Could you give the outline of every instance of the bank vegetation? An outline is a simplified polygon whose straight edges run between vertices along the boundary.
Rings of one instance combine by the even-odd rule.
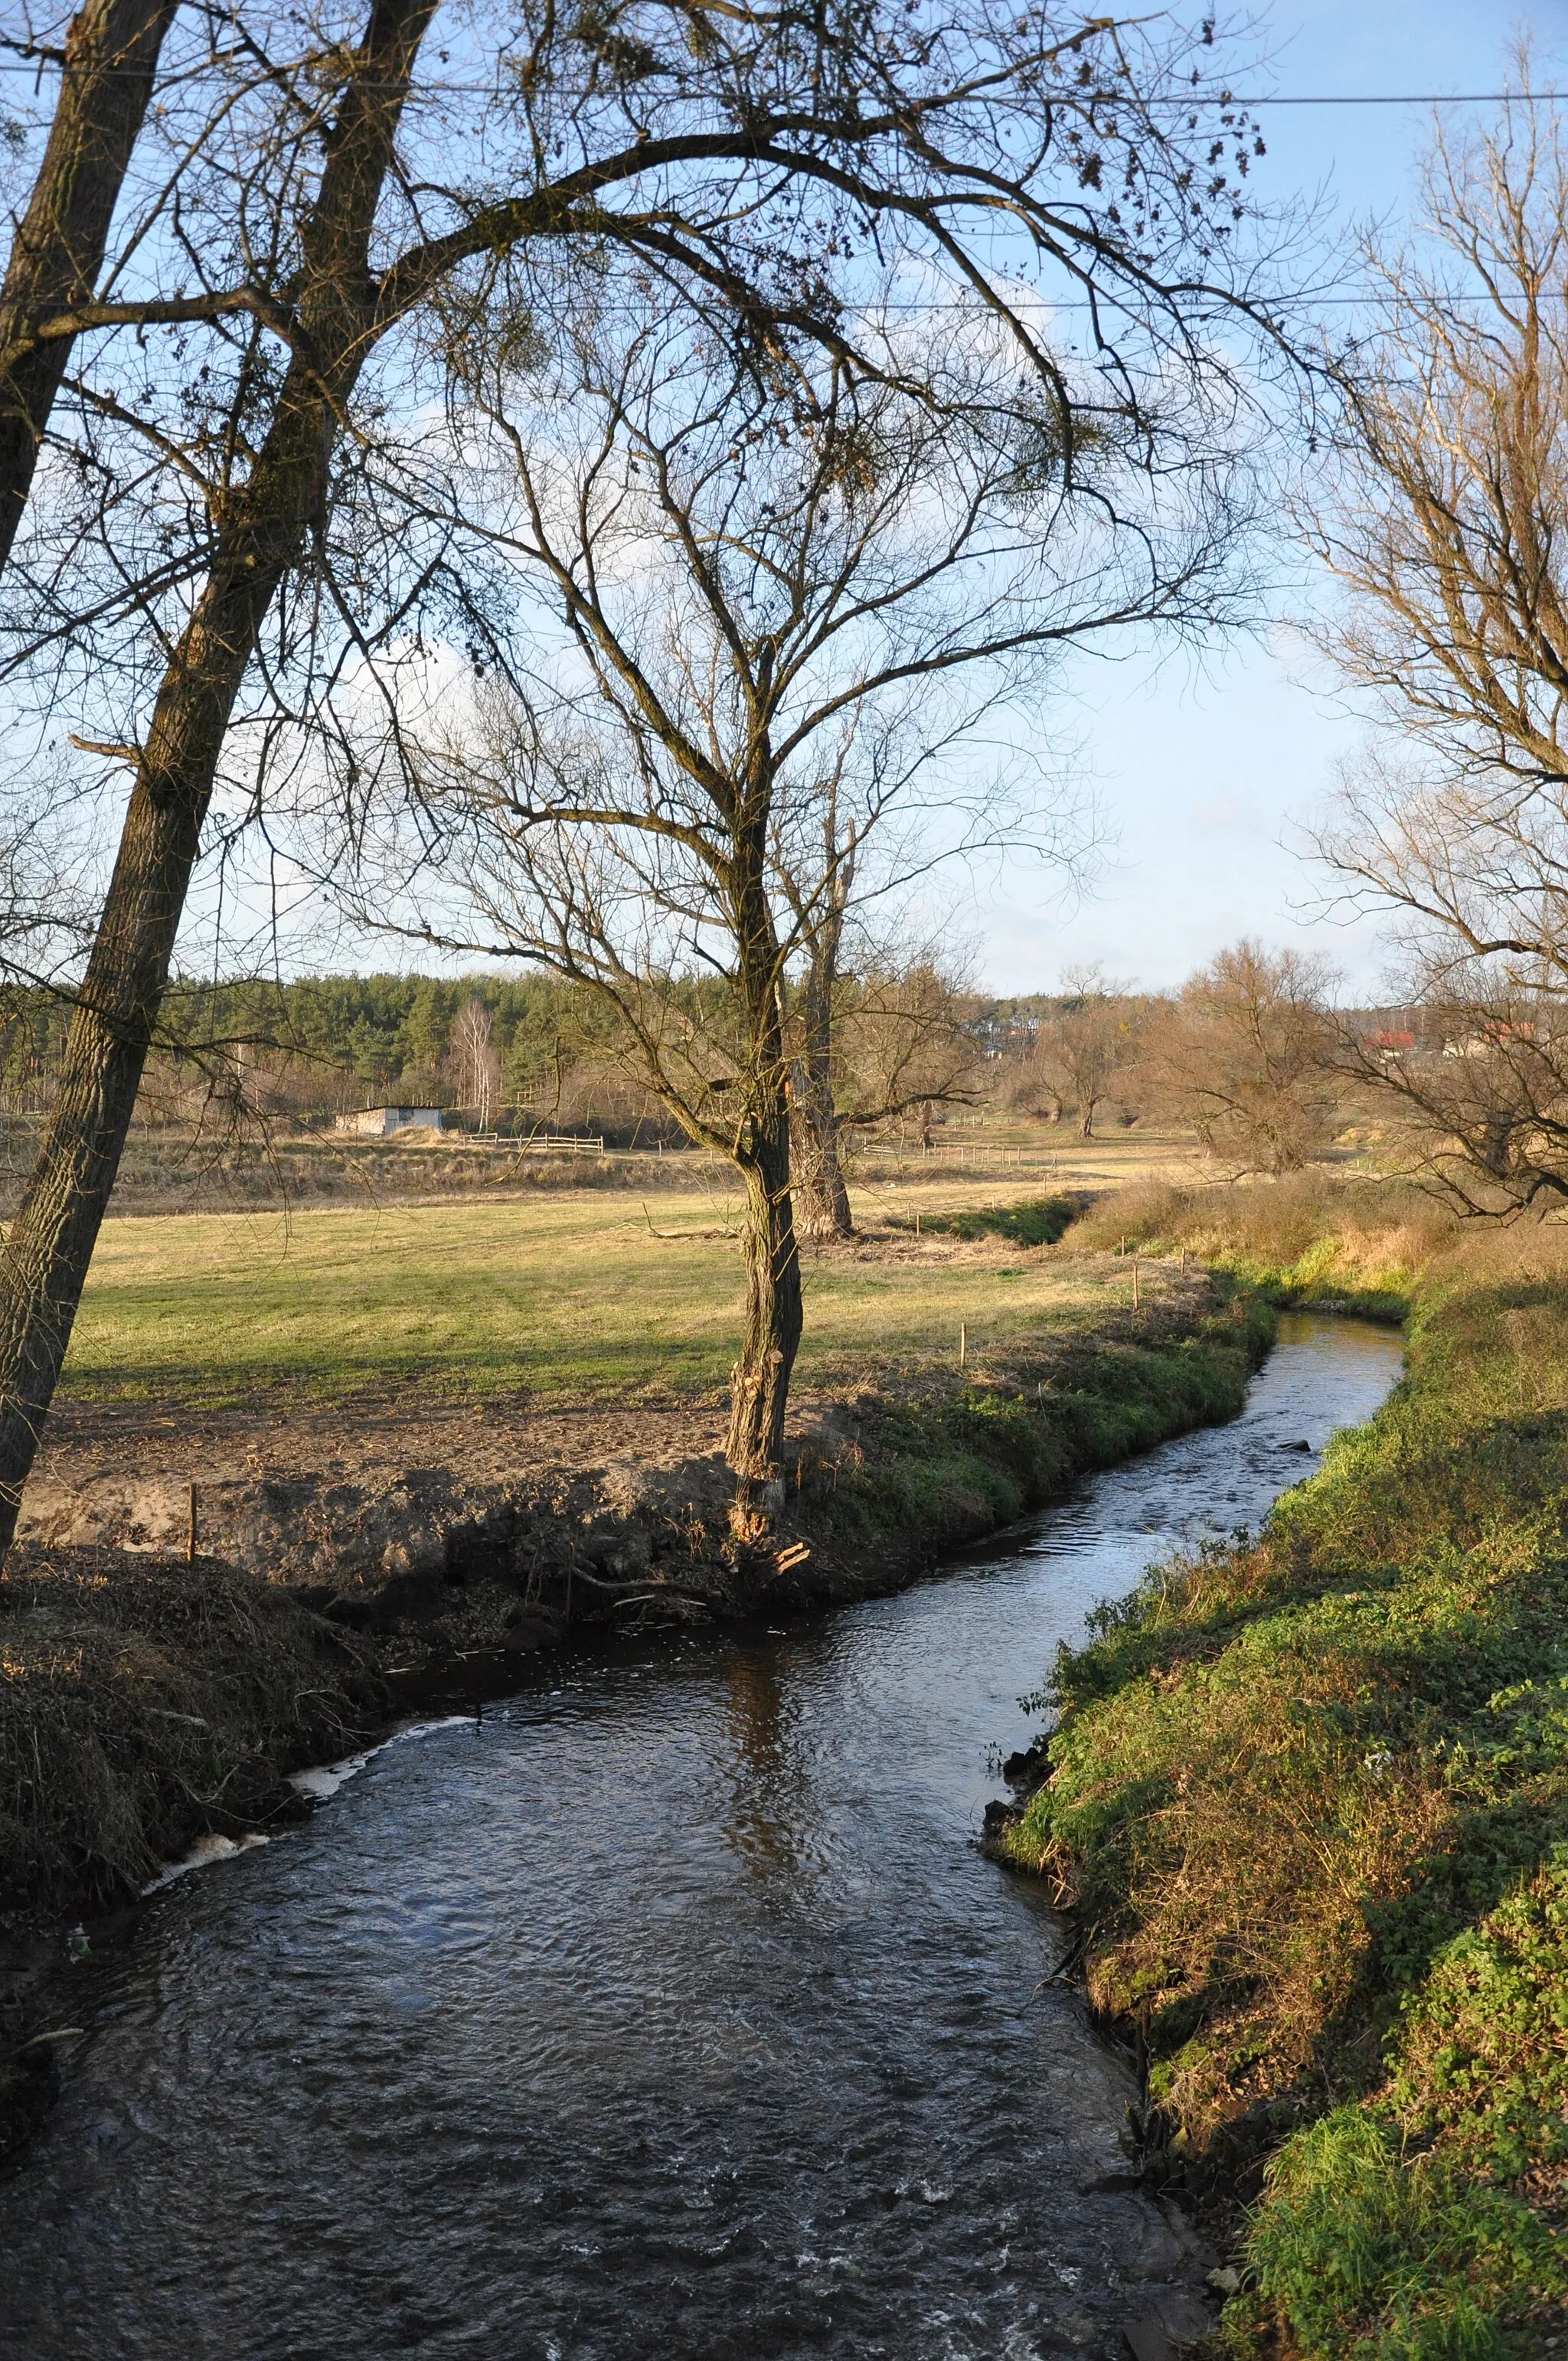
[[[1337,1235],[1272,1195],[1255,1229],[1234,1203],[1220,1214],[1175,1198],[1113,1210],[1133,1236],[1180,1235],[1294,1292],[1324,1264],[1411,1299],[1407,1377],[1380,1413],[1332,1445],[1321,1473],[1280,1499],[1259,1534],[1156,1565],[1133,1596],[1098,1609],[1084,1646],[1062,1652],[1042,1698],[1052,1709],[1045,1780],[1000,1839],[1006,1857],[1046,1874],[1075,1914],[1094,2004],[1136,2028],[1147,2062],[1147,2150],[1156,2176],[1247,2209],[1231,2219],[1243,2276],[1221,2341],[1235,2355],[1281,2350],[1332,2361],[1539,2355],[1567,2323],[1563,2021],[1568,2021],[1568,1243],[1555,1224],[1442,1238],[1405,1202],[1351,1210]]]

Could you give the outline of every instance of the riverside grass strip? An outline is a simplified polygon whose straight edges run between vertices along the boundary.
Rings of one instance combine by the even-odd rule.
[[[1338,1439],[1321,1474],[1279,1501],[1259,1541],[1156,1569],[1128,1600],[1101,1609],[1089,1645],[1060,1658],[1048,1695],[1061,1717],[1049,1743],[1050,1777],[998,1841],[1016,1863],[1047,1872],[1080,1916],[1094,2004],[1137,2025],[1147,2050],[1152,2142],[1191,2184],[1259,2198],[1240,2237],[1245,2282],[1225,2314],[1224,2350],[1327,2361],[1502,2361],[1568,2350],[1568,1235],[1553,1224],[1462,1241],[1416,1280],[1406,1381],[1366,1427]]]

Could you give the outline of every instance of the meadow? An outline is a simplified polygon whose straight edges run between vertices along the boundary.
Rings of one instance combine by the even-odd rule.
[[[743,1301],[735,1196],[716,1185],[638,1198],[598,1188],[543,1189],[411,1203],[392,1194],[369,1206],[123,1217],[104,1225],[77,1320],[63,1384],[71,1398],[159,1396],[210,1404],[283,1386],[334,1398],[413,1382],[463,1394],[521,1389],[569,1400],[699,1399],[728,1384]],[[1083,1187],[1088,1172],[1147,1174],[1151,1152],[1121,1145],[1061,1159],[1048,1176],[1036,1164],[997,1160],[979,1180],[895,1175],[856,1190],[863,1243],[803,1253],[806,1328],[798,1374],[806,1385],[857,1384],[958,1354],[960,1326],[974,1366],[1065,1319],[1078,1326],[1130,1292],[1129,1273],[1113,1257],[1080,1258],[1010,1250],[1006,1239],[968,1245],[927,1224],[1017,1201],[1032,1186]],[[1146,1267],[1140,1284],[1156,1299],[1171,1276]]]

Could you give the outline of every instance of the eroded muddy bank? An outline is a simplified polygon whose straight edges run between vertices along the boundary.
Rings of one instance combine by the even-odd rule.
[[[752,1620],[896,1591],[951,1549],[1009,1524],[1091,1470],[1237,1410],[1272,1328],[1256,1300],[1197,1275],[1174,1301],[1043,1339],[1031,1352],[968,1374],[929,1372],[857,1400],[806,1405],[790,1435],[790,1493],[770,1547],[738,1548],[728,1532],[729,1484],[718,1453],[679,1447],[706,1439],[696,1412],[663,1455],[617,1455],[509,1470],[499,1440],[452,1465],[324,1465],[192,1477],[179,1467],[180,1431],[144,1426],[136,1453],[143,1472],[103,1465],[34,1498],[29,1538],[13,1554],[3,1624],[6,1675],[0,1715],[0,1880],[9,1905],[0,1971],[0,2022],[12,2055],[13,2135],[32,2122],[50,2061],[23,2046],[59,2022],[55,1981],[67,1928],[127,1904],[159,1867],[205,1831],[235,1837],[299,1812],[286,1773],[376,1738],[422,1697],[505,1691],[526,1659],[576,1630]],[[191,1542],[191,1483],[196,1483],[194,1560],[178,1553]]]

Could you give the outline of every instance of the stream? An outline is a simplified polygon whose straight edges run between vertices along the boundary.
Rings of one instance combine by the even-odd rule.
[[[973,1841],[1002,1758],[1032,1734],[1019,1703],[1095,1599],[1122,1592],[1168,1546],[1257,1522],[1277,1493],[1317,1465],[1290,1445],[1366,1418],[1399,1373],[1398,1334],[1349,1321],[1290,1314],[1238,1421],[1169,1442],[899,1596],[767,1628],[711,1628],[541,1656],[501,1704],[392,1741],[300,1827],[160,1892],[126,1949],[82,1971],[80,2036],[61,2045],[63,2098],[0,2195],[0,2350],[20,2361],[377,2361],[483,2355],[492,2361],[733,2361],[822,2355],[861,2361],[1044,2361],[1050,2356],[1125,2356],[1122,2332],[1204,2270],[1181,2214],[1139,2187],[1120,2138],[1134,2082],[1070,1988],[1047,1982],[1066,1938],[1040,1889],[986,1862]]]

